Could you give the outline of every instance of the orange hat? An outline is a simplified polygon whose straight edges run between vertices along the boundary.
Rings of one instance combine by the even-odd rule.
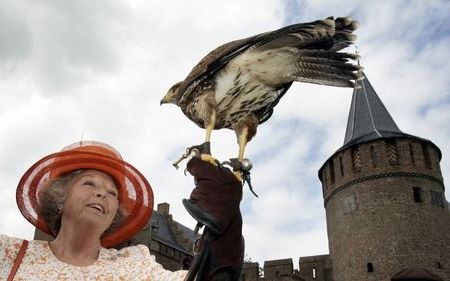
[[[92,141],[81,141],[65,147],[62,151],[46,156],[33,165],[22,177],[18,185],[16,193],[16,201],[21,212],[26,219],[40,230],[46,233],[54,236],[43,219],[38,213],[39,206],[38,195],[39,190],[44,187],[46,182],[50,179],[53,179],[72,171],[83,169],[92,169],[101,171],[106,173],[113,177],[117,185],[119,196],[119,205],[125,212],[125,219],[121,226],[113,232],[108,234],[102,238],[101,242],[104,247],[110,247],[126,240],[138,232],[149,220],[153,210],[153,193],[150,185],[143,175],[134,167],[123,160],[119,153],[109,145],[100,142]]]

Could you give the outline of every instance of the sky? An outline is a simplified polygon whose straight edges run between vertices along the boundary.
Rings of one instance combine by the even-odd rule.
[[[192,178],[184,175],[182,169],[175,170],[171,163],[183,153],[186,147],[203,142],[204,131],[188,120],[177,107],[170,105],[160,106],[159,101],[173,84],[183,79],[200,59],[214,48],[229,41],[276,29],[286,25],[334,16],[350,16],[360,22],[356,44],[365,73],[402,132],[432,140],[442,151],[441,165],[444,181],[450,179],[450,33],[450,1],[421,1],[307,0],[149,1],[138,0],[122,1],[68,1],[48,0],[36,1],[0,1],[0,183],[0,233],[32,240],[34,229],[21,215],[15,204],[15,189],[22,174],[39,159],[74,142],[82,140],[99,140],[116,147],[126,161],[134,165],[147,177],[153,188],[156,203],[168,202],[175,220],[193,228],[195,223],[183,208],[181,200],[188,197],[193,187]],[[259,198],[254,197],[246,187],[241,207],[244,221],[243,232],[246,241],[246,258],[263,264],[264,260],[291,258],[297,266],[299,257],[328,253],[325,213],[320,182],[317,176],[318,169],[343,143],[353,89],[346,89],[296,83],[281,100],[270,120],[260,126],[257,136],[249,144],[245,155],[253,161],[252,182]],[[218,159],[225,160],[238,155],[234,131],[220,130],[212,134],[212,153]],[[446,189],[446,199],[450,199],[450,192]],[[354,46],[346,50],[355,53]]]

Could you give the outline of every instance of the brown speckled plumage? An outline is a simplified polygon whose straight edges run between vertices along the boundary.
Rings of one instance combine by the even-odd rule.
[[[356,37],[352,32],[356,29],[358,23],[348,18],[328,19],[288,26],[275,31],[265,33],[227,43],[212,51],[195,66],[184,81],[178,83],[171,88],[162,102],[172,102],[179,106],[187,117],[203,129],[212,122],[212,112],[216,113],[214,129],[228,128],[235,131],[239,140],[244,128],[248,129],[245,142],[249,141],[256,133],[257,126],[269,119],[275,106],[290,87],[294,81],[311,83],[342,87],[354,87],[354,81],[358,79],[359,67],[352,62],[357,56],[339,51],[352,43]]]

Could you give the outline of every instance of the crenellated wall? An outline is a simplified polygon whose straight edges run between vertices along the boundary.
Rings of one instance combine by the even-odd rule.
[[[299,258],[299,275],[306,281],[334,281],[333,276],[332,264],[329,255],[316,255],[318,256],[302,257]]]
[[[339,152],[332,156],[324,165],[319,172],[319,176],[322,183],[324,199],[325,205],[338,192],[354,184],[376,178],[401,176],[408,177],[419,177],[426,178],[443,186],[443,182],[439,162],[440,161],[438,149],[431,143],[412,138],[405,138],[401,139],[386,139],[354,146],[350,147]]]

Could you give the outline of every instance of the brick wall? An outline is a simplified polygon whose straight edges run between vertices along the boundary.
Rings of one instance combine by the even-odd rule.
[[[323,190],[326,209],[330,255],[332,259],[335,280],[358,280],[389,281],[391,276],[403,269],[410,267],[421,267],[429,269],[444,277],[450,274],[450,217],[444,195],[444,187],[441,174],[437,148],[428,142],[413,138],[392,140],[379,140],[349,148],[336,154],[325,163],[320,175],[323,185]]]

